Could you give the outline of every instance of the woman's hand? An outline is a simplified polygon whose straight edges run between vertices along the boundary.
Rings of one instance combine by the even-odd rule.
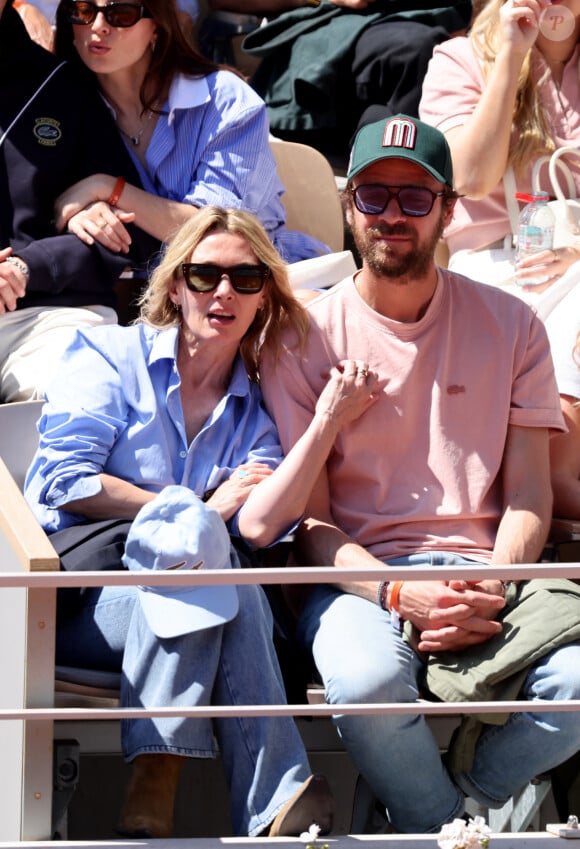
[[[58,196],[54,203],[55,225],[58,232],[64,232],[70,218],[97,201],[106,201],[111,195],[114,188],[115,180],[112,176],[104,174],[94,174],[75,183]]]
[[[89,246],[98,242],[108,249],[116,253],[128,253],[131,243],[131,237],[124,224],[134,221],[135,213],[122,211],[111,207],[105,202],[100,201],[91,204],[71,217],[67,224],[67,230]]]
[[[516,263],[516,279],[525,291],[543,292],[564,275],[573,263],[580,261],[580,249],[571,247],[563,247],[555,249],[542,251],[527,257]],[[534,284],[534,279],[538,277],[542,278],[549,277],[544,283]]]
[[[542,12],[551,5],[551,0],[507,0],[500,9],[500,18],[502,46],[514,54],[524,55],[534,44],[540,31],[539,26]]]
[[[263,480],[271,475],[274,471],[264,463],[254,462],[242,464],[219,486],[208,500],[207,504],[218,511],[225,523],[235,514],[246,501],[254,488]]]
[[[327,383],[320,395],[315,408],[315,417],[329,419],[338,432],[344,425],[357,419],[376,401],[381,387],[377,383],[377,374],[369,369],[368,364],[355,360],[347,360],[341,362],[330,370]]]

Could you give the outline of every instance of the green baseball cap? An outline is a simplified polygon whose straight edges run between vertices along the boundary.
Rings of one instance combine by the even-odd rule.
[[[399,114],[362,127],[356,135],[351,152],[347,175],[348,181],[372,164],[385,159],[396,158],[409,160],[419,165],[437,180],[453,187],[453,173],[450,149],[444,135],[438,130],[413,117]]]

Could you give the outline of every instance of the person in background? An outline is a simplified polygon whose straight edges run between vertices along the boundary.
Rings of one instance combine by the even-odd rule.
[[[117,321],[115,284],[126,269],[141,269],[159,249],[159,242],[128,222],[131,243],[119,254],[99,244],[86,245],[73,234],[59,234],[54,225],[54,201],[71,184],[108,165],[118,174],[139,183],[139,176],[100,97],[85,86],[74,70],[32,41],[10,0],[0,0],[0,235],[0,402],[19,401],[42,396],[45,381],[53,374],[71,327]]]
[[[331,369],[310,428],[283,460],[274,424],[264,410],[258,382],[257,360],[263,347],[277,352],[281,332],[288,325],[304,338],[308,317],[291,292],[285,265],[260,224],[246,212],[206,207],[185,223],[168,246],[142,298],[141,322],[131,327],[109,326],[78,332],[63,356],[57,379],[50,385],[39,426],[40,444],[26,479],[25,497],[67,565],[74,539],[74,569],[95,568],[95,548],[102,567],[148,569],[207,562],[211,567],[239,566],[238,555],[229,544],[228,531],[238,546],[266,547],[289,532],[301,517],[310,489],[341,427],[375,403],[374,375],[365,368],[365,380],[350,361]],[[166,594],[112,586],[89,589],[72,599],[60,596],[57,618],[57,663],[85,668],[123,670],[121,701],[126,706],[186,706],[214,704],[280,704],[286,701],[272,640],[272,617],[262,588],[240,585],[236,599],[226,598],[203,613]],[[323,777],[312,777],[300,736],[291,717],[205,720],[162,718],[127,721],[122,724],[123,752],[134,767],[118,829],[127,836],[167,837],[172,833],[174,796],[185,757],[214,757],[216,735],[230,787],[232,823],[236,834],[298,835],[316,821],[324,834],[332,825],[332,797]],[[209,525],[210,545],[196,537],[203,525]],[[214,613],[213,627],[199,625]]]
[[[32,3],[24,0],[13,0],[13,7],[17,10],[23,21],[32,40],[51,52],[53,44],[53,30],[50,22],[38,7]]]
[[[339,704],[413,702],[419,698],[431,660],[451,654],[462,682],[492,641],[497,652],[510,647],[514,634],[497,619],[511,609],[507,599],[526,590],[485,576],[487,564],[533,563],[543,550],[552,515],[548,434],[564,429],[545,326],[528,305],[497,288],[480,284],[435,266],[434,253],[441,234],[452,218],[456,199],[450,149],[442,133],[415,118],[403,115],[362,127],[354,141],[345,191],[346,216],[364,264],[360,270],[309,304],[310,325],[305,350],[299,350],[293,331],[285,333],[282,353],[275,361],[266,354],[260,370],[266,404],[278,427],[283,448],[289,449],[309,426],[322,385],[321,372],[346,359],[367,364],[379,377],[378,401],[368,412],[342,429],[313,490],[297,535],[297,561],[306,565],[332,565],[337,571],[335,583],[306,589],[297,625],[298,640],[312,653],[330,704],[338,705],[334,720],[345,746],[397,832],[432,833],[463,813],[467,795],[486,808],[497,808],[539,774],[566,760],[580,748],[580,713],[573,711],[534,712],[534,700],[576,699],[580,694],[580,644],[567,635],[577,624],[545,613],[545,625],[538,637],[541,657],[530,665],[530,644],[525,647],[519,698],[531,700],[528,711],[512,714],[503,725],[485,725],[469,757],[461,739],[445,764],[423,714],[345,715]],[[340,569],[380,566],[468,564],[480,567],[470,580],[390,580],[345,582]],[[557,626],[556,643],[547,643],[547,626]]]
[[[306,234],[286,230],[282,198],[283,190],[269,145],[269,129],[264,103],[238,75],[203,58],[185,36],[179,21],[175,0],[148,0],[144,3],[98,6],[88,0],[62,0],[57,11],[56,54],[72,63],[87,86],[99,90],[111,108],[120,133],[139,172],[143,189],[132,183],[120,183],[111,169],[82,181],[61,195],[57,210],[57,225],[73,232],[90,245],[95,239],[113,250],[122,250],[128,241],[120,211],[132,214],[137,225],[163,242],[169,241],[182,223],[207,205],[240,208],[257,215],[285,260],[291,262],[326,253],[330,249]]]
[[[340,164],[346,163],[351,142],[358,127],[398,112],[417,115],[422,80],[434,47],[468,26],[473,11],[470,0],[449,3],[411,2],[404,0],[296,0],[281,4],[279,0],[259,0],[255,3],[238,0],[212,0],[212,8],[272,16],[268,23],[257,28],[244,39],[242,50],[260,62],[250,82],[267,103],[271,130],[275,135],[288,140],[312,145]]]
[[[449,267],[468,276],[486,275],[486,268],[473,251],[503,246],[505,236],[512,233],[503,178],[509,165],[513,170],[517,192],[530,194],[532,167],[537,158],[565,145],[580,143],[580,81],[578,73],[580,25],[580,0],[563,0],[553,5],[549,0],[489,0],[475,19],[468,35],[437,46],[425,77],[419,111],[421,119],[441,130],[448,140],[453,156],[456,189],[460,195],[453,218],[444,233],[450,255]],[[571,245],[541,252],[518,263],[516,273],[520,284],[533,283],[548,272],[553,284],[580,258],[580,247]],[[573,170],[577,192],[580,188],[580,173],[574,159],[566,160]],[[546,168],[541,173],[541,188],[551,192]]]

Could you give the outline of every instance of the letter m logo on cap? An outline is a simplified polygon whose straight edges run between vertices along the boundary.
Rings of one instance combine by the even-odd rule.
[[[383,147],[396,147],[405,148],[411,150],[415,149],[417,129],[414,123],[410,120],[394,119],[385,125],[383,139]]]

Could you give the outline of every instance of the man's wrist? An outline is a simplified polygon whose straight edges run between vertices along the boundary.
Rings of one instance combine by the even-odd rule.
[[[388,611],[387,598],[387,592],[389,584],[389,581],[381,581],[378,587],[377,596],[377,603],[383,610]]]

